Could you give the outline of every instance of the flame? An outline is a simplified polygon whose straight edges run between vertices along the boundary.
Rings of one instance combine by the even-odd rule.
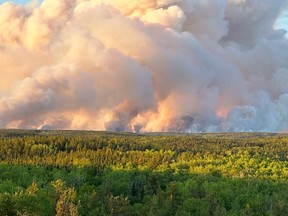
[[[216,115],[221,118],[226,118],[230,110],[230,107],[223,107],[219,108],[216,112]]]
[[[152,113],[150,112],[145,116],[147,123],[146,128],[145,126],[144,131],[150,131],[154,132],[159,131],[164,131],[162,130],[168,127],[172,117],[174,114],[173,110],[171,110],[171,107],[167,106],[167,105],[164,100],[164,102],[159,102],[157,112]]]

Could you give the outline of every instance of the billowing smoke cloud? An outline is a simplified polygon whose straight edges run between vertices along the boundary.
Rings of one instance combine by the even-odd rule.
[[[0,4],[0,127],[11,128],[76,129],[132,131],[175,131],[198,132],[221,131],[282,131],[288,129],[288,43],[284,30],[275,30],[273,26],[279,15],[287,6],[287,0],[104,0],[46,0],[39,6],[21,6],[10,3]]]

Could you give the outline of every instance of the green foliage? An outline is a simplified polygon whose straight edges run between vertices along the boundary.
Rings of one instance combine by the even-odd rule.
[[[288,136],[281,134],[251,134],[247,133],[229,134],[142,134],[81,131],[34,131],[0,130],[0,215],[33,215],[37,216],[64,215],[154,215],[175,215],[179,216],[198,215],[288,215]]]

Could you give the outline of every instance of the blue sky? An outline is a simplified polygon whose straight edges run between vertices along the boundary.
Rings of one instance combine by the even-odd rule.
[[[277,28],[284,29],[288,30],[288,11],[287,11],[285,12],[284,12],[281,18],[276,22],[275,27]]]
[[[26,0],[11,0],[11,2],[14,2],[20,4],[24,4],[30,1]],[[6,0],[0,0],[0,3],[8,2]]]
[[[7,0],[9,1],[5,0],[0,0],[0,4],[1,4],[5,2],[9,2],[7,1],[13,2],[19,4],[25,4],[29,2],[31,0]],[[38,2],[42,2],[44,0],[38,0]]]

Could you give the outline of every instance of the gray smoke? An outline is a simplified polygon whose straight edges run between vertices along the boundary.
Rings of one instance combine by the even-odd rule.
[[[288,43],[284,30],[275,30],[274,25],[281,13],[287,9],[288,0],[143,0],[139,1],[123,0],[45,0],[41,5],[33,4],[21,6],[10,3],[0,4],[0,126],[6,128],[79,129],[130,131],[142,132],[155,131],[207,132],[224,131],[285,131],[288,127]]]

